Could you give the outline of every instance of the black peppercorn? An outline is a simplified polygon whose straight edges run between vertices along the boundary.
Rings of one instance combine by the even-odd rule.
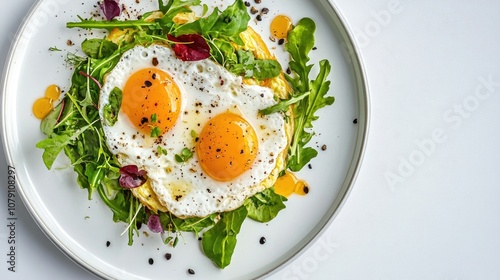
[[[188,269],[187,271],[190,275],[194,275],[195,273],[196,272],[192,269]]]
[[[266,240],[266,238],[265,237],[261,237],[259,241],[260,244],[265,244]]]

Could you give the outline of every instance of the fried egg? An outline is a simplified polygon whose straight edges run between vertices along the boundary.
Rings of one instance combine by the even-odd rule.
[[[286,123],[283,115],[279,113],[263,116],[258,111],[276,103],[273,90],[257,85],[248,85],[239,77],[234,75],[218,64],[208,59],[191,62],[179,60],[170,48],[160,45],[152,45],[148,47],[137,46],[125,52],[119,62],[107,76],[101,92],[99,103],[101,120],[104,116],[103,108],[110,102],[110,94],[116,87],[122,91],[122,101],[116,124],[108,125],[103,120],[103,128],[108,146],[111,152],[116,155],[121,166],[134,165],[147,172],[147,185],[151,187],[161,205],[177,217],[203,217],[213,213],[233,210],[242,205],[247,198],[271,186],[280,171],[277,162],[281,161],[288,144]]]

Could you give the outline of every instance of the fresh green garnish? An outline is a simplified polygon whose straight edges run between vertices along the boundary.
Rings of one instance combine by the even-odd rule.
[[[191,130],[190,134],[192,138],[196,140],[198,138],[198,134],[195,132],[197,131]]]
[[[203,235],[202,243],[203,251],[218,267],[223,268],[230,264],[231,258],[237,243],[237,235],[240,231],[242,223],[246,218],[248,212],[245,206],[239,208],[230,212],[222,213],[219,221]]]
[[[151,115],[151,121],[152,123],[156,123],[158,121],[157,114],[155,113]]]
[[[56,47],[49,47],[49,51],[62,51],[62,50]]]
[[[183,148],[180,153],[181,154],[176,154],[175,157],[176,162],[181,163],[185,162],[191,158],[193,157],[193,153],[190,149],[186,148]]]
[[[107,57],[117,50],[119,46],[112,42],[105,39],[87,39],[82,42],[82,49],[89,57],[94,58],[100,58]]]
[[[314,134],[311,130],[313,126],[312,122],[318,118],[316,115],[317,110],[333,103],[335,99],[331,96],[325,96],[329,89],[330,83],[327,79],[331,66],[327,60],[320,61],[319,66],[320,70],[318,75],[315,80],[309,80],[309,75],[313,65],[308,64],[309,60],[309,53],[314,46],[314,32],[316,27],[314,21],[308,18],[303,18],[299,22],[288,34],[288,42],[285,49],[290,53],[291,61],[289,65],[291,70],[296,76],[284,75],[292,88],[292,96],[288,99],[282,100],[277,104],[261,111],[262,114],[269,114],[281,111],[286,111],[290,106],[294,105],[294,121],[295,127],[290,149],[287,166],[292,171],[299,171],[313,158],[317,156],[318,152],[313,148],[306,146],[312,138]]]
[[[159,127],[155,126],[154,125],[151,129],[150,137],[151,136],[153,138],[159,137],[161,134],[161,129]]]
[[[234,74],[243,76],[246,78],[254,78],[258,80],[263,80],[269,78],[278,76],[281,72],[282,68],[278,61],[269,59],[255,59],[253,53],[249,51],[239,50],[236,53],[237,59],[235,63],[226,63],[229,70]]]
[[[122,98],[122,92],[119,88],[115,87],[110,93],[108,101],[109,103],[104,106],[103,110],[103,114],[104,120],[106,125],[111,126],[115,124],[118,119],[118,114],[121,106]]]
[[[166,149],[160,146],[158,146],[157,149],[158,154],[161,155],[167,155],[167,153],[168,153]]]
[[[248,217],[259,222],[265,223],[270,221],[276,217],[279,211],[283,210],[286,206],[283,202],[287,201],[286,197],[276,194],[272,188],[269,188],[249,198],[245,201],[245,205],[248,211]]]

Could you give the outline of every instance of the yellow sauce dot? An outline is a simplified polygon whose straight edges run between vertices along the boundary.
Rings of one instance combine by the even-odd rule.
[[[295,193],[299,195],[306,195],[309,191],[308,185],[305,181],[297,179],[293,173],[286,172],[284,175],[278,178],[274,186],[276,193],[283,196],[288,197],[292,194]]]
[[[277,15],[272,21],[270,27],[271,35],[276,38],[279,39],[286,39],[287,37],[288,32],[292,29],[292,22],[290,18],[284,15]]]
[[[52,100],[48,98],[44,97],[36,100],[33,106],[33,112],[36,118],[41,119],[48,115],[53,108],[52,105]]]
[[[45,92],[45,96],[36,100],[33,105],[32,111],[36,118],[41,119],[45,118],[53,109],[53,104],[55,100],[59,99],[59,98],[61,91],[59,86],[55,85],[52,85],[48,86]]]
[[[46,89],[45,96],[46,97],[50,99],[55,100],[56,100],[59,98],[60,94],[61,91],[59,86],[55,85],[51,85]]]

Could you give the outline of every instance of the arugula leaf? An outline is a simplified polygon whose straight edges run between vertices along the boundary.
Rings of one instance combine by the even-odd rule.
[[[103,114],[104,120],[106,125],[111,126],[112,126],[116,123],[118,119],[118,115],[120,108],[122,100],[122,92],[119,88],[115,87],[110,93],[109,96],[109,100],[108,98],[109,103],[104,106],[103,110]]]
[[[237,63],[232,65],[229,63],[228,70],[237,75],[241,75],[247,78],[253,77],[258,80],[262,80],[278,76],[281,72],[282,68],[278,61],[274,60],[266,59],[256,59],[251,51],[239,50],[236,53],[237,59]]]
[[[236,237],[240,230],[242,224],[248,214],[246,207],[243,206],[230,212],[221,213],[221,218],[214,226],[204,233],[202,241],[202,247],[205,255],[211,259],[218,267],[223,268],[230,264],[231,258],[235,248],[237,241]]]
[[[319,61],[319,73],[315,80],[310,81],[309,76],[313,65],[308,63],[310,59],[308,54],[314,46],[314,32],[316,27],[314,21],[308,18],[303,18],[299,22],[288,34],[288,42],[285,47],[290,54],[291,58],[289,66],[294,76],[289,75],[285,75],[286,80],[288,81],[293,91],[291,98],[282,100],[275,105],[271,106],[260,111],[263,114],[270,114],[282,111],[286,111],[290,106],[294,106],[294,121],[295,125],[294,132],[289,151],[287,168],[293,171],[299,171],[313,158],[317,156],[318,152],[314,149],[306,146],[315,133],[310,130],[313,126],[312,122],[319,118],[315,115],[318,109],[334,103],[334,97],[326,95],[329,90],[330,82],[327,77],[331,69],[330,63],[326,60]]]
[[[269,188],[246,199],[244,206],[247,208],[248,213],[248,217],[254,220],[262,223],[271,221],[273,219],[277,216],[278,212],[287,207],[285,205],[283,202],[288,200],[284,197],[275,193],[273,188]]]
[[[230,39],[234,42],[239,45],[244,45],[244,43],[239,35],[239,34],[247,29],[250,18],[246,7],[243,0],[236,0],[233,4],[227,7],[221,14],[213,26],[208,34],[212,37],[226,37]]]
[[[66,134],[62,135],[55,135],[50,138],[47,138],[37,143],[36,147],[44,150],[42,157],[44,164],[50,170],[52,166],[59,153],[63,150],[65,146],[69,144],[73,136]]]
[[[280,74],[282,70],[281,66],[278,61],[270,59],[257,59],[256,61],[255,59],[254,69],[253,73],[255,78],[258,80],[262,80],[270,78],[276,77]]]
[[[179,231],[190,232],[194,232],[198,236],[201,231],[205,229],[213,226],[218,215],[219,214],[215,213],[206,217],[200,218],[195,217],[191,218],[182,219],[172,216],[171,223],[175,224],[174,228]]]
[[[233,4],[229,6],[222,12],[216,7],[208,17],[198,19],[193,22],[174,27],[173,33],[175,37],[185,34],[191,34],[195,33],[203,36],[211,47],[211,53],[215,60],[222,65],[225,65],[225,54],[229,57],[233,57],[234,53],[234,49],[229,42],[233,42],[238,45],[244,45],[244,43],[240,36],[240,33],[246,30],[250,19],[246,6],[244,4],[243,0],[236,0]]]
[[[58,120],[57,120],[62,109],[63,111],[64,109],[63,104],[65,103],[61,102],[41,121],[40,128],[40,130],[47,136],[48,136],[53,132],[54,128],[56,125]]]
[[[334,103],[334,97],[330,96],[325,96],[329,89],[330,81],[326,80],[331,68],[330,63],[326,60],[322,60],[320,63],[320,72],[315,80],[311,82],[309,87],[311,92],[307,97],[301,100],[295,108],[295,122],[296,126],[290,149],[290,155],[288,163],[289,169],[293,171],[299,171],[313,158],[317,156],[317,151],[309,147],[305,147],[312,138],[315,133],[308,130],[312,127],[312,121],[319,119],[315,114],[317,110],[326,106]]]
[[[306,92],[301,94],[293,96],[287,99],[283,99],[279,102],[272,106],[259,110],[260,114],[267,115],[279,112],[285,112],[291,106],[297,103],[308,96],[311,92]]]
[[[309,81],[309,74],[313,65],[307,65],[310,59],[308,55],[314,46],[315,43],[314,34],[316,27],[314,21],[309,18],[303,18],[298,23],[288,34],[288,41],[285,46],[286,50],[289,52],[292,59],[289,64],[290,69],[297,74],[297,77],[289,80],[289,81],[296,91],[303,93],[308,91]]]
[[[159,6],[159,10],[164,13],[165,20],[167,20],[171,22],[173,17],[179,13],[182,12],[188,12],[192,11],[187,7],[190,6],[195,6],[200,4],[202,2],[199,0],[168,0],[167,4],[165,5],[163,1],[164,0],[158,0]]]
[[[118,45],[110,41],[104,39],[100,39],[94,38],[92,39],[86,39],[83,41],[81,46],[83,51],[90,57],[99,59],[104,57],[108,57],[110,55],[118,49]]]
[[[211,55],[212,59],[219,63],[221,65],[228,67],[228,65],[233,65],[237,64],[237,58],[234,46],[228,41],[221,39],[215,38],[211,41],[207,41],[211,49]]]

